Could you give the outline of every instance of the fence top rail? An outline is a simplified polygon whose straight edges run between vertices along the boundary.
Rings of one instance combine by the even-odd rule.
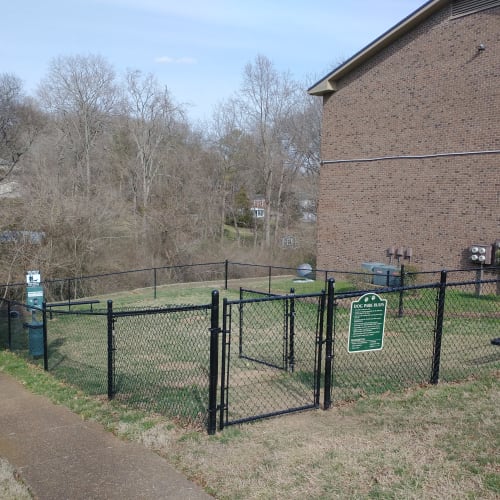
[[[113,276],[118,275],[122,275],[132,273],[136,273],[153,271],[182,268],[193,267],[207,266],[212,265],[223,265],[225,262],[207,262],[209,263],[185,264],[173,265],[139,269],[131,270],[119,271],[107,273],[100,274],[66,278],[58,278],[51,280],[46,280],[41,283],[50,283],[83,279],[90,279]]]
[[[257,294],[265,296],[277,296],[281,294],[272,293],[272,292],[261,291],[243,288],[244,287],[240,287],[240,293],[248,293]]]
[[[258,264],[227,261],[221,261],[201,263],[172,265],[112,272],[92,275],[78,276],[59,278],[54,278],[40,281],[40,285],[79,280],[91,279],[136,273],[151,271],[186,268],[191,267],[234,265],[270,269],[291,270],[296,271],[295,267]],[[328,269],[312,268],[311,272],[330,274],[335,274],[362,275],[373,274],[365,271],[354,271],[334,269]],[[432,270],[428,271],[413,271],[411,272],[405,271],[405,275],[420,275],[440,273],[443,270]],[[451,273],[458,273],[478,271],[478,267],[473,268],[459,269],[453,269],[447,270],[448,275]],[[15,283],[8,283],[0,284],[0,287],[10,287],[25,286],[25,282],[17,282]],[[500,272],[500,266],[491,266],[483,269],[488,272]]]
[[[407,291],[411,290],[428,289],[435,289],[440,287],[440,282],[428,284],[422,285],[414,285],[399,287],[393,287],[375,288],[362,290],[342,292],[335,293],[335,298],[346,298],[362,296],[362,295],[370,293],[382,294],[387,293],[393,293]]]
[[[164,314],[180,312],[199,311],[203,311],[210,310],[212,306],[211,304],[204,304],[202,305],[186,305],[178,306],[174,305],[170,307],[160,307],[156,308],[144,309],[133,310],[129,309],[124,311],[116,311],[114,309],[112,313],[114,317],[120,317],[139,316],[160,314]]]
[[[66,301],[58,302],[46,303],[46,307],[48,308],[59,307],[63,307],[67,306],[69,307],[81,305],[88,305],[99,304],[101,301],[97,299],[92,299],[94,300],[84,300]]]
[[[211,304],[206,305],[187,305],[167,307],[161,307],[146,309],[136,309],[116,310],[112,310],[113,317],[123,317],[138,316],[162,314],[191,311],[209,310],[211,308]],[[80,311],[82,310],[64,310],[56,309],[51,311],[51,315],[71,315],[102,316],[106,316],[109,314],[107,309]]]
[[[500,278],[496,278],[498,279],[489,279],[473,280],[458,282],[453,281],[449,282],[447,282],[447,286],[467,286],[479,284],[490,284],[499,282]]]
[[[296,271],[296,267],[279,266],[273,265],[272,265],[245,263],[228,261],[228,264],[232,265],[236,265],[250,267],[254,267],[263,268],[268,270],[269,268],[274,269],[291,270]]]
[[[244,299],[224,299],[226,304],[230,305],[251,303],[260,302],[266,302],[277,301],[285,299],[295,299],[316,298],[320,298],[325,295],[324,291],[320,292],[304,294],[295,294],[293,293],[277,295],[279,294],[271,294],[255,291],[250,290],[246,290],[247,292],[260,294],[264,296]]]
[[[51,317],[54,316],[60,315],[60,316],[64,315],[83,316],[106,316],[108,312],[104,309],[92,310],[68,310],[54,309],[50,309],[50,313]]]
[[[91,279],[121,275],[144,272],[192,267],[197,267],[215,265],[221,266],[225,264],[224,260],[219,262],[213,262],[190,264],[183,264],[148,268],[120,271],[91,275],[56,278],[39,281],[41,285],[46,284],[56,283],[79,280]],[[0,284],[0,287],[5,287],[24,286],[27,284],[23,282],[16,283],[12,283]]]

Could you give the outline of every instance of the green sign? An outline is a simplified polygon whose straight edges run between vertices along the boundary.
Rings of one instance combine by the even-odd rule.
[[[350,326],[349,330],[348,351],[349,353],[370,351],[382,349],[387,300],[380,298],[377,294],[369,293],[364,295],[357,301],[351,302]]]

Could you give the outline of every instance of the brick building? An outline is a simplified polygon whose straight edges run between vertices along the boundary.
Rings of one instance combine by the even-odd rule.
[[[386,252],[389,247],[412,249],[412,262],[421,270],[470,267],[469,249],[472,244],[490,245],[500,238],[500,0],[431,0],[311,87],[308,93],[323,97],[322,156],[317,221],[317,267],[323,269],[358,269],[364,261],[388,262]]]

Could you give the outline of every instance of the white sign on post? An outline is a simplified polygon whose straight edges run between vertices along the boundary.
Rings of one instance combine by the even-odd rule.
[[[38,286],[40,283],[41,279],[40,275],[40,271],[36,270],[32,271],[28,271],[26,275],[26,278],[27,286]]]

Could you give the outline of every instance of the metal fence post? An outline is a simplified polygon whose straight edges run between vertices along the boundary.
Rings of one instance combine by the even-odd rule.
[[[228,332],[228,306],[228,299],[224,297],[223,302],[222,334],[221,375],[220,402],[219,430],[222,431],[224,428],[224,414],[226,406],[226,389],[227,385],[226,372],[226,358],[229,364],[228,354],[226,350],[227,346]],[[231,320],[229,317],[229,331],[231,327]]]
[[[404,291],[405,290],[401,289],[399,294],[399,298],[398,317],[402,318],[404,314]],[[400,286],[402,289],[405,285],[405,268],[404,264],[401,265],[400,278]]]
[[[114,372],[113,362],[114,358],[114,338],[113,340],[114,332],[113,303],[112,300],[108,300],[107,303],[107,366],[108,388],[108,399],[111,400],[114,394]]]
[[[323,332],[325,304],[326,295],[325,290],[323,290],[321,296],[319,305],[319,309],[317,321],[317,352],[315,382],[315,406],[319,407],[320,403],[321,381],[322,354],[323,344]]]
[[[11,313],[11,304],[10,299],[8,302],[7,300],[8,318],[8,349],[12,351],[12,332]]]
[[[483,275],[484,271],[483,268],[483,264],[481,264],[479,268],[476,271],[476,277],[475,292],[478,297],[480,297],[482,293],[482,287]]]
[[[292,287],[290,291],[291,297],[290,296],[289,323],[289,345],[288,364],[288,368],[291,373],[295,372],[294,371],[294,367],[295,361],[294,357],[295,329],[295,299],[294,297],[295,291]]]
[[[156,301],[157,297],[157,268],[154,268],[153,271],[153,275],[154,293],[154,298]]]
[[[334,297],[335,279],[331,277],[328,281],[327,302],[327,319],[325,359],[325,371],[324,394],[324,409],[327,409],[331,407],[331,380],[332,376],[333,350],[333,337],[334,315]]]
[[[211,314],[210,341],[210,356],[209,389],[208,416],[208,434],[212,435],[216,433],[217,403],[218,360],[219,340],[219,334],[221,330],[219,326],[219,292],[215,289],[212,293]]]
[[[225,263],[225,290],[229,289],[228,288],[228,274],[229,262],[226,258],[224,265]]]
[[[48,356],[47,333],[47,315],[46,300],[43,300],[42,305],[43,338],[44,366],[44,370],[48,372]]]
[[[268,285],[268,289],[269,295],[271,292],[271,284],[272,268],[273,267],[269,266],[268,273],[268,281],[269,281]]]
[[[439,378],[441,348],[443,329],[446,289],[447,273],[444,269],[441,274],[439,290],[437,302],[436,319],[433,359],[431,381],[432,384],[438,384]]]

